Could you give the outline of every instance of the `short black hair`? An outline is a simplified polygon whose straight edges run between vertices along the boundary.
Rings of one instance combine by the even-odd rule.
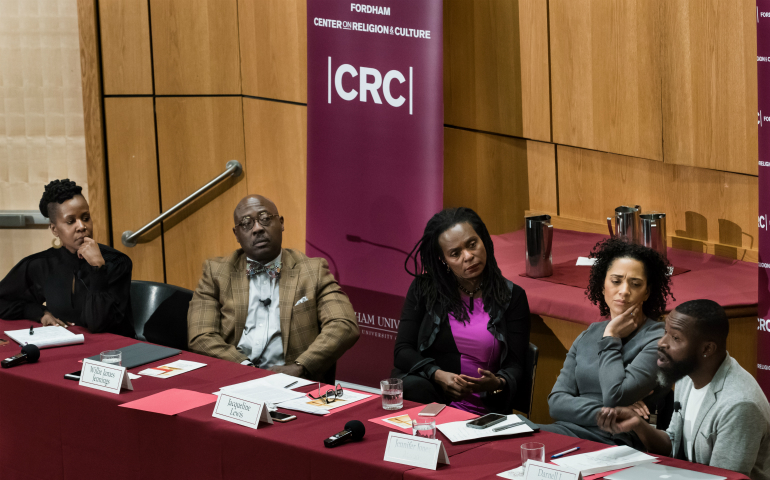
[[[591,271],[586,295],[594,305],[598,305],[602,316],[608,316],[610,312],[603,293],[605,279],[609,268],[617,258],[630,258],[638,261],[643,264],[649,290],[649,296],[642,306],[643,314],[656,321],[665,312],[668,296],[675,300],[670,290],[670,278],[668,274],[669,262],[655,250],[619,239],[611,238],[596,243],[589,257],[596,259]]]
[[[416,294],[426,298],[427,309],[440,317],[441,321],[448,321],[448,315],[452,314],[456,320],[464,322],[469,320],[469,313],[459,294],[455,277],[441,259],[445,256],[439,244],[439,236],[457,224],[468,223],[476,232],[484,245],[487,256],[486,266],[482,274],[482,298],[485,310],[494,318],[511,299],[512,295],[495,259],[493,242],[485,224],[477,213],[469,208],[461,207],[445,209],[433,216],[427,223],[422,237],[406,258],[405,267],[407,273],[416,277]],[[408,269],[411,258],[414,271]]]
[[[726,348],[726,340],[729,333],[729,321],[726,313],[722,307],[716,302],[708,299],[698,299],[685,302],[677,306],[675,310],[681,314],[686,315],[695,320],[694,328],[696,333],[703,340],[715,342],[719,348]]]
[[[55,221],[56,216],[59,205],[77,195],[81,195],[82,187],[78,186],[74,181],[68,179],[54,180],[45,186],[45,190],[40,201],[39,206],[40,211],[44,217],[49,218],[51,222]]]

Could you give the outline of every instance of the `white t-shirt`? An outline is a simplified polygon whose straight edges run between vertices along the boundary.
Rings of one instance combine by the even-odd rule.
[[[693,387],[688,397],[687,402],[683,409],[684,410],[683,437],[686,455],[689,460],[693,462],[693,448],[694,444],[693,427],[704,399],[708,390],[708,384],[698,390]]]

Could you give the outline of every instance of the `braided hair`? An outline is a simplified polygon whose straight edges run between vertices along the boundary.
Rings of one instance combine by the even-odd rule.
[[[67,179],[61,180],[54,180],[45,186],[45,190],[39,204],[39,209],[43,216],[50,219],[52,223],[55,221],[59,205],[77,195],[81,195],[82,187],[78,186],[75,182]]]
[[[643,265],[649,291],[649,296],[642,306],[643,313],[648,317],[657,320],[665,311],[668,296],[675,300],[670,289],[670,278],[667,274],[670,264],[667,259],[654,250],[640,245],[630,243],[624,240],[610,238],[597,243],[589,256],[596,259],[590,273],[589,284],[585,293],[592,304],[598,305],[602,316],[607,316],[611,313],[604,297],[604,285],[607,272],[614,261],[619,258],[629,258],[639,261]]]
[[[511,293],[497,264],[494,254],[494,247],[489,233],[481,218],[471,209],[462,207],[445,209],[435,215],[428,221],[423,235],[406,258],[405,268],[408,273],[416,278],[416,293],[418,297],[425,297],[427,310],[437,314],[442,321],[448,321],[448,315],[452,314],[455,319],[464,322],[469,321],[468,307],[462,301],[455,276],[442,262],[444,255],[439,243],[439,236],[459,223],[467,223],[475,230],[484,245],[487,255],[486,265],[482,273],[482,298],[485,309],[493,318],[511,298]],[[414,271],[408,270],[411,257]]]

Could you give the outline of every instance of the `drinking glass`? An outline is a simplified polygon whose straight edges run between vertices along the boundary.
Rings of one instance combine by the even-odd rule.
[[[544,462],[545,458],[545,453],[544,444],[539,443],[535,442],[530,442],[522,444],[521,449],[521,453],[522,465],[526,470],[526,465],[529,460]]]
[[[100,362],[109,364],[117,366],[122,366],[122,352],[119,350],[109,350],[100,353]]]
[[[423,417],[419,417],[412,420],[412,429],[413,435],[419,437],[429,439],[436,439],[436,427],[435,418]]]
[[[394,378],[390,378],[380,382],[383,409],[388,410],[397,410],[403,408],[403,381],[400,379]]]

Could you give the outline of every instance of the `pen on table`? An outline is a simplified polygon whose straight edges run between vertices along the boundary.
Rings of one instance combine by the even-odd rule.
[[[298,381],[296,381],[284,387],[285,388],[289,388],[298,383]]]
[[[34,335],[33,325],[30,326],[29,335]]]
[[[557,458],[559,458],[567,454],[571,453],[580,449],[580,447],[577,447],[570,449],[551,456],[552,459]]]
[[[523,422],[519,422],[507,425],[501,427],[495,428],[491,431],[496,432],[508,429],[509,428],[522,425],[526,423],[526,422],[521,421]]]

